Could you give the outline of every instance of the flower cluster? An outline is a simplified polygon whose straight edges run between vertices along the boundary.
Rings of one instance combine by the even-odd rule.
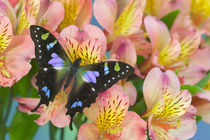
[[[205,122],[210,123],[210,44],[209,40],[210,30],[210,1],[206,0],[178,0],[174,1],[168,0],[93,0],[48,0],[0,0],[0,86],[5,87],[10,87],[28,73],[31,68],[30,60],[35,57],[34,45],[30,37],[29,29],[30,25],[39,25],[44,27],[54,34],[59,41],[71,61],[81,58],[81,65],[86,65],[105,61],[118,60],[129,64],[135,68],[135,72],[131,77],[120,81],[104,92],[100,93],[93,104],[88,108],[83,109],[84,115],[88,118],[89,122],[84,122],[78,129],[78,139],[81,140],[115,139],[124,140],[130,139],[135,140],[144,140],[148,139],[161,140],[188,139],[193,137],[197,130],[196,123],[196,117],[200,117]],[[19,111],[31,114],[40,114],[40,116],[35,122],[39,125],[43,125],[50,121],[58,128],[66,127],[69,123],[71,118],[66,115],[66,104],[68,100],[68,95],[64,91],[60,91],[49,105],[41,105],[40,108],[33,113],[31,111],[39,102],[39,98],[25,98],[19,97],[13,98],[20,103],[18,106]],[[94,16],[101,28],[89,23]],[[35,78],[33,78],[31,83],[35,83]]]

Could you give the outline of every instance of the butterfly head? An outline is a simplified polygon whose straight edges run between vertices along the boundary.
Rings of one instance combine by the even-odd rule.
[[[74,67],[78,68],[80,65],[82,59],[80,58],[76,59],[73,63]]]

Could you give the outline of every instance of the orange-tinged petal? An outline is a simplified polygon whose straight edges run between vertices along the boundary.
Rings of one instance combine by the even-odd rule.
[[[110,58],[117,59],[121,61],[125,62],[131,65],[132,66],[134,66],[136,63],[137,56],[136,54],[136,50],[134,46],[131,41],[128,38],[124,37],[120,37],[122,36],[118,37],[114,40],[112,47],[110,51]]]
[[[138,1],[140,0],[130,0],[117,20],[114,25],[114,37],[112,37],[108,40],[110,41],[114,38],[121,35],[122,36],[127,36],[134,33],[138,32],[140,28],[142,21],[143,12],[145,5],[146,1],[144,0]]]
[[[178,140],[178,138],[177,138],[174,136],[173,136],[168,132],[162,128],[157,126],[152,126],[152,128],[154,131],[156,135],[157,136],[155,136],[157,140]]]
[[[142,119],[140,117],[137,113],[130,111],[128,111],[124,120],[122,121],[124,122],[120,125],[123,127],[121,132],[120,139],[121,140],[129,140],[127,139],[133,140],[131,139],[136,140],[146,140],[147,138],[146,129],[147,131],[147,125],[146,121],[145,121]]]
[[[117,12],[117,4],[115,0],[95,0],[93,7],[94,11],[94,15],[97,20],[102,27],[108,32],[111,34],[113,33],[114,28],[114,24]]]
[[[90,123],[86,123],[82,125],[79,129],[78,136],[78,140],[98,140],[100,136],[100,134],[97,128],[94,124]]]
[[[85,25],[90,23],[92,16],[92,1],[90,0],[86,0],[82,8],[82,9],[79,14],[76,20],[76,25],[80,27],[86,26]]]
[[[61,30],[70,25],[74,25],[76,22],[76,20],[79,14],[82,9],[83,5],[85,4],[86,0],[59,0],[62,4],[65,10],[64,18],[62,22],[59,26],[60,31]]]
[[[170,34],[166,26],[163,22],[159,20],[154,17],[150,16],[146,16],[148,17],[145,17],[144,21],[146,32],[147,32],[152,44],[153,51],[156,50],[160,51],[159,52],[163,50],[166,45],[169,44],[171,39],[170,38]]]
[[[62,108],[62,110],[57,113],[56,114],[52,116],[51,121],[53,125],[59,128],[62,128],[68,126],[70,122],[70,117],[66,115],[66,111],[68,110],[64,109],[66,107]]]
[[[59,24],[60,24],[64,17],[64,9],[61,3],[59,2],[53,1],[55,2],[50,3],[49,7],[47,9],[39,19],[38,22],[39,25],[42,26],[51,31],[55,31],[57,28]]]
[[[166,67],[174,63],[179,56],[181,52],[181,48],[179,43],[177,39],[173,36],[171,40],[160,53],[159,56],[159,63],[162,65],[166,66]]]
[[[20,17],[18,18],[20,18],[18,27],[17,32],[17,34],[22,34],[23,30],[27,28],[30,28],[28,27],[32,24],[35,24],[35,18],[37,17],[40,7],[40,0],[27,0],[23,2],[23,4],[22,8],[20,12]]]
[[[27,114],[32,114],[31,110],[35,108],[39,102],[39,99],[37,98],[14,98],[14,100],[18,101],[19,105],[18,106],[18,110],[22,112],[29,113]],[[39,113],[38,114],[42,113],[44,107],[42,106],[40,106],[36,111],[35,113]]]
[[[0,53],[2,53],[9,45],[12,40],[12,26],[10,20],[5,16],[0,16]]]

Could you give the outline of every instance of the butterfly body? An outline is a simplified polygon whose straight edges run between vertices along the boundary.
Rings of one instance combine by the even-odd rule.
[[[31,111],[36,111],[39,107],[39,106],[43,104],[47,105],[54,100],[55,95],[61,90],[67,89],[73,80],[73,85],[71,89],[68,94],[68,101],[66,106],[67,110],[66,115],[69,115],[71,117],[70,128],[72,131],[72,122],[74,117],[77,112],[82,112],[85,107],[90,107],[91,104],[94,103],[99,92],[102,92],[109,88],[119,80],[125,78],[126,78],[134,72],[133,67],[125,63],[117,61],[108,61],[82,66],[80,66],[81,58],[76,59],[74,62],[71,62],[67,55],[62,47],[53,35],[49,31],[39,26],[33,25],[30,27],[31,37],[35,45],[35,53],[38,65],[40,66],[37,77],[37,85],[39,89],[38,93],[41,98],[39,104]]]

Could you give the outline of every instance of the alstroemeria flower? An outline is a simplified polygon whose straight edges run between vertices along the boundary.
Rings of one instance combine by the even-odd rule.
[[[29,72],[30,68],[31,68],[30,61],[34,56],[34,46],[31,39],[30,40],[30,36],[13,36],[12,27],[12,25],[9,19],[5,16],[0,16],[0,86],[11,86]]]
[[[60,1],[62,4],[65,10],[64,18],[60,25],[59,26],[59,30],[61,30],[70,25],[75,25],[79,27],[83,27],[84,25],[89,24],[90,21],[92,17],[92,1],[90,0],[53,0],[56,1]]]
[[[79,28],[74,25],[71,25],[62,30],[60,34],[62,46],[63,46],[72,63],[73,62],[78,58],[82,58],[81,65],[85,65],[95,63],[100,62],[104,56],[106,51],[106,38],[103,32],[96,26],[88,24],[89,25],[85,25],[83,28]]]
[[[94,123],[86,123],[82,125],[79,129],[78,136],[78,140],[97,140],[101,139],[105,140],[118,140],[128,139],[137,140],[146,140],[147,137],[146,132],[147,127],[146,122],[139,117],[135,112],[129,111],[128,110],[129,103],[128,102],[128,97],[125,93],[122,87],[118,85],[114,85],[109,89],[102,93],[100,93],[96,100],[96,103],[92,104],[90,108],[86,108],[84,111],[85,115]]]
[[[175,69],[180,67],[185,63],[183,62],[196,51],[199,46],[201,37],[201,32],[195,31],[194,31],[190,33],[186,37],[181,40],[179,39],[179,35],[175,33],[174,32],[171,36],[165,24],[161,21],[155,18],[156,17],[147,16],[144,20],[145,27],[149,37],[151,41],[152,49],[152,56],[143,63],[140,67],[140,71],[145,74],[146,73],[152,68],[157,66],[163,69]]]
[[[49,106],[47,107],[43,105],[40,106],[38,110],[36,110],[35,114],[40,114],[40,116],[35,122],[39,125],[43,125],[50,121],[57,127],[64,127],[68,125],[69,125],[70,119],[70,117],[66,116],[66,110],[67,112],[66,105],[68,97],[67,93],[61,92],[60,93],[56,95],[53,102],[50,102]],[[31,110],[35,108],[39,102],[39,99],[33,98],[13,98],[19,102],[19,103],[18,107],[19,111],[24,112],[32,115]]]
[[[186,90],[181,90],[180,92],[180,86],[179,81],[175,73],[169,70],[168,70],[164,73],[161,72],[159,68],[153,68],[147,75],[144,82],[143,87],[143,93],[146,105],[147,105],[147,111],[143,116],[144,118],[148,118],[149,127],[150,131],[150,136],[156,139],[176,139],[178,135],[174,135],[169,131],[173,130],[174,131],[178,131],[180,127],[185,121],[183,121],[182,117],[187,111],[191,103],[191,94]],[[188,130],[184,130],[185,135],[186,133],[185,138],[189,138],[193,136],[195,132],[195,130],[196,129],[193,129],[194,131]],[[190,125],[192,128],[196,128],[196,125],[195,120],[192,115],[192,117],[189,122],[185,125]],[[194,114],[192,110],[189,111]]]
[[[130,0],[129,2],[125,1],[107,0],[95,0],[93,7],[94,11],[94,15],[99,23],[105,30],[108,34],[108,42],[110,42],[114,40],[117,36],[128,36],[134,33],[140,32],[139,31],[142,21],[143,12],[145,5],[146,1],[144,0]]]

